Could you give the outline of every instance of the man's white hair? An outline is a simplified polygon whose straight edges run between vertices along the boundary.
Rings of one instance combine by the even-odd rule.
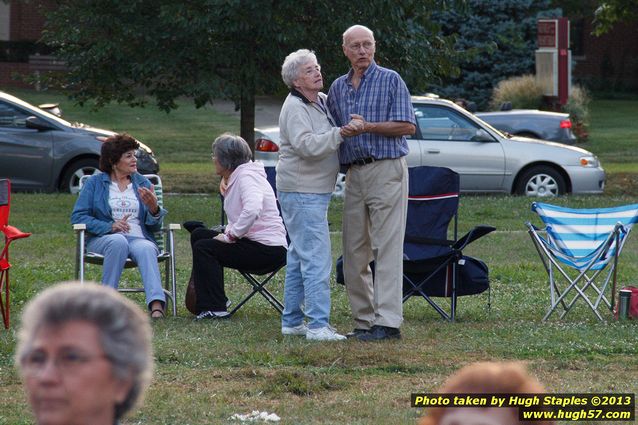
[[[372,38],[374,40],[374,32],[367,27],[362,25],[354,25],[345,30],[342,36],[344,46],[346,43],[346,39],[350,34],[352,32],[356,30],[363,30],[367,32]]]

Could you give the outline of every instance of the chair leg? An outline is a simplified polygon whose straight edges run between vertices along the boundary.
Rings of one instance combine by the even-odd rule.
[[[170,259],[165,261],[164,270],[164,276],[163,291],[167,298],[170,300],[172,311],[173,316],[176,316],[176,303],[170,280],[171,272],[171,268]],[[166,310],[166,305],[165,308]]]
[[[265,279],[260,282],[253,276],[246,272],[240,271],[240,272],[252,286],[252,291],[238,304],[229,313],[231,316],[238,310],[257,293],[261,294],[280,315],[283,314],[284,305],[264,286],[277,274],[278,270],[270,273]]]
[[[85,234],[84,230],[80,230],[77,232],[76,251],[76,280],[78,280],[83,284],[85,280],[85,263],[84,259],[86,251],[85,242]]]
[[[10,324],[10,299],[9,282],[8,269],[0,271],[0,313],[1,311],[4,327],[6,329],[8,329]],[[4,290],[4,295],[2,293]]]
[[[451,322],[455,321],[456,308],[457,300],[456,286],[458,273],[458,266],[459,266],[458,262],[461,258],[457,258],[455,262],[451,264],[452,270],[452,283],[451,306]]]
[[[173,316],[177,316],[177,300],[176,277],[175,257],[174,242],[174,233],[171,229],[168,234],[169,238],[169,247],[171,255],[169,260],[170,264],[170,277],[171,285],[170,289],[172,294],[172,308]]]
[[[260,282],[251,275],[245,276],[250,280],[252,285],[254,289],[254,293],[260,293],[281,315],[283,312],[284,306],[272,293],[265,288],[265,286],[274,276],[277,272],[274,272],[267,278],[261,282]]]
[[[433,309],[434,308],[437,312],[442,318],[448,321],[454,321],[452,315],[453,309],[449,314],[435,302],[424,292],[424,288],[427,284],[433,277],[437,273],[435,272],[430,274],[430,276],[416,285],[408,276],[404,274],[403,277],[404,281],[407,281],[411,286],[403,297],[403,303],[405,303],[410,297],[414,296],[419,295],[427,301]],[[453,303],[454,310],[456,306],[456,301],[454,298]]]

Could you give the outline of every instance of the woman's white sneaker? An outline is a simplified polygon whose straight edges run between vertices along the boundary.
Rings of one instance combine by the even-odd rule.
[[[306,335],[306,340],[321,341],[337,341],[346,340],[346,336],[337,333],[335,329],[330,326],[313,329],[308,329]]]
[[[290,336],[306,336],[307,334],[308,329],[305,323],[301,323],[301,324],[293,327],[289,327],[283,326],[282,327],[281,331],[283,335]]]

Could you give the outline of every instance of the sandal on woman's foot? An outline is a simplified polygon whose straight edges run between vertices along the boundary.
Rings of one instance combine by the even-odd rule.
[[[151,311],[150,315],[152,319],[160,319],[165,317],[164,311],[162,309],[158,309],[156,308]],[[158,315],[154,315],[157,313],[159,313]]]

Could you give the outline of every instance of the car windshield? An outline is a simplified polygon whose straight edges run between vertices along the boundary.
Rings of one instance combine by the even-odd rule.
[[[498,134],[502,137],[506,137],[503,133],[495,129],[491,126],[459,108],[449,107],[449,105],[435,104],[415,104],[414,108],[418,126],[420,130],[420,137],[425,140],[469,141],[474,139],[482,125]]]
[[[429,103],[420,103],[417,99],[413,99],[416,119],[424,139],[428,139],[437,140],[441,138],[449,140],[471,140],[476,131],[480,127],[484,127],[504,138],[510,138],[510,135],[495,128],[475,115],[449,101],[444,101]]]
[[[484,121],[479,117],[473,114],[474,119],[479,122],[482,126],[486,127],[492,131],[502,136],[503,137],[510,138],[513,136],[512,135],[508,133],[495,128],[490,124]]]

